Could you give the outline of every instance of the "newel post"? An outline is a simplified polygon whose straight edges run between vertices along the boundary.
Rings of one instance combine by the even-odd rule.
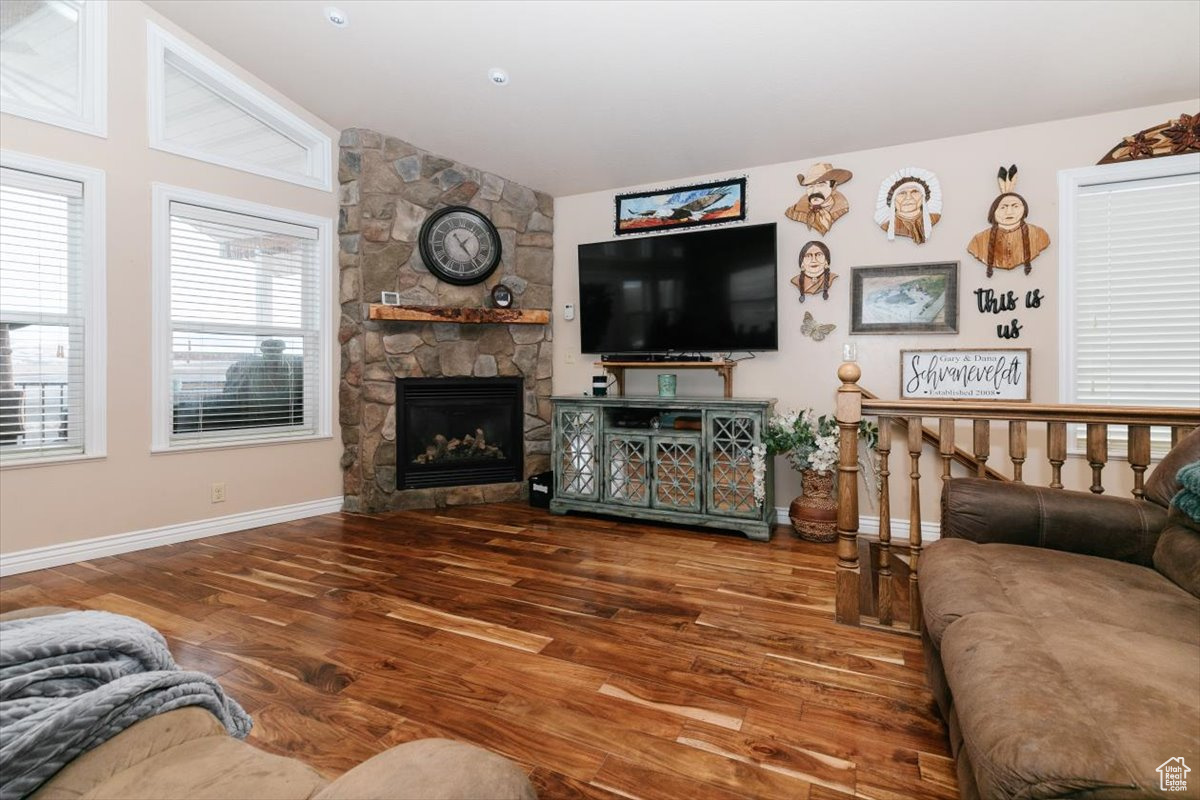
[[[840,434],[837,527],[837,552],[835,620],[842,623],[858,625],[860,618],[859,593],[860,585],[860,572],[857,537],[859,525],[858,496],[858,430],[861,419],[862,391],[858,384],[862,370],[856,363],[846,362],[839,367],[838,374],[841,384],[837,390],[835,414]]]

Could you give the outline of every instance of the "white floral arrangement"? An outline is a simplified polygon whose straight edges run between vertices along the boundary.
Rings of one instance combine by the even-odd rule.
[[[836,420],[832,416],[818,415],[810,408],[799,412],[794,411],[770,417],[764,437],[767,451],[770,455],[784,455],[793,469],[800,472],[810,469],[822,474],[835,470],[839,463],[840,433]],[[868,447],[873,448],[878,436],[878,428],[864,420],[859,423],[859,437],[867,441]]]
[[[760,507],[766,501],[766,495],[765,481],[767,446],[762,444],[754,444],[751,449],[751,465],[753,473],[753,496]]]

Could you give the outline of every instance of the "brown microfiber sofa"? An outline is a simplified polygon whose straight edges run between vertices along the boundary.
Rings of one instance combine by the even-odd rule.
[[[1199,429],[1175,447],[1149,477],[1145,501],[975,479],[950,479],[943,489],[941,539],[928,546],[918,566],[929,682],[949,730],[962,798],[1091,798],[1200,797],[1200,526],[1168,505],[1178,488],[1174,476],[1183,465],[1200,459]],[[1180,757],[1191,771],[1185,792],[1161,791],[1158,768]]]
[[[30,796],[30,800],[465,800],[537,800],[536,793],[523,771],[510,760],[470,744],[442,739],[426,739],[409,742],[384,751],[331,782],[301,761],[270,754],[230,736],[215,716],[201,708],[190,706],[145,719],[72,761]],[[0,615],[1,620],[68,611],[62,608],[37,608]]]

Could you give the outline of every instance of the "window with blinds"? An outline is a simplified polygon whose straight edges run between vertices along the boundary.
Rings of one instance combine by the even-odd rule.
[[[151,63],[149,75],[150,118],[150,143],[153,147],[200,160],[321,189],[331,188],[331,138],[153,24],[147,26]]]
[[[39,457],[83,454],[85,443],[85,355],[86,307],[85,298],[84,183],[2,166],[0,170],[0,458],[5,464]]]
[[[165,379],[170,388],[167,447],[210,442],[236,442],[306,436],[320,433],[319,406],[322,363],[322,243],[319,228],[270,217],[236,212],[210,205],[168,200],[166,274]]]
[[[1142,165],[1134,172],[1094,168],[1091,178],[1076,182],[1068,205],[1074,210],[1063,274],[1064,301],[1070,305],[1066,332],[1071,371],[1065,378],[1068,403],[1200,408],[1200,172],[1197,159],[1170,159],[1153,166]],[[1156,431],[1161,446],[1168,444],[1168,432]],[[1124,430],[1111,431],[1113,439],[1123,439]]]
[[[9,0],[0,4],[0,104],[5,112],[101,136],[106,135],[106,3],[95,0]]]

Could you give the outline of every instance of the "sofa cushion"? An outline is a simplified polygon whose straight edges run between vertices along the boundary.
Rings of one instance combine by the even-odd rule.
[[[1151,473],[1144,486],[1146,499],[1151,501],[1165,508],[1169,506],[1173,498],[1180,488],[1177,476],[1180,469],[1189,463],[1200,460],[1200,428],[1196,428],[1173,447]]]
[[[301,762],[266,753],[229,736],[218,720],[207,709],[187,707],[145,719],[72,761],[31,796],[31,800],[98,800],[105,798],[128,800],[170,800],[177,798],[224,800],[247,798],[306,800],[328,783],[319,773]]]
[[[1191,519],[1176,508],[1172,508],[1167,525],[1159,539],[1155,550],[1153,562],[1156,569],[1176,584],[1193,595],[1200,599],[1200,524]]]
[[[978,612],[999,612],[1030,619],[1055,618],[1094,622],[1136,630],[1143,630],[1200,647],[1200,602],[1155,570],[1115,560],[1017,545],[981,544],[962,539],[940,539],[927,547],[918,564],[924,622],[935,645],[939,647],[946,628],[959,618]]]
[[[1103,557],[1150,566],[1157,537],[1165,523],[1166,510],[1154,504],[1129,498],[973,478],[956,478],[943,483],[941,538],[962,538],[981,543],[1017,544]]]
[[[491,798],[495,800],[537,800],[536,792],[523,771],[514,763],[499,755],[467,743],[444,739],[431,738],[405,743],[377,755],[351,770],[321,791],[313,800],[467,800],[471,798]],[[397,781],[395,776],[403,776],[403,781]]]
[[[963,737],[963,746],[973,767],[981,796],[991,798],[1041,798],[1075,796],[1099,799],[1159,796],[1157,768],[1168,756],[1200,760],[1200,686],[1197,682],[1197,645],[1142,630],[1059,616],[1025,617],[980,611],[946,626],[940,651]]]

